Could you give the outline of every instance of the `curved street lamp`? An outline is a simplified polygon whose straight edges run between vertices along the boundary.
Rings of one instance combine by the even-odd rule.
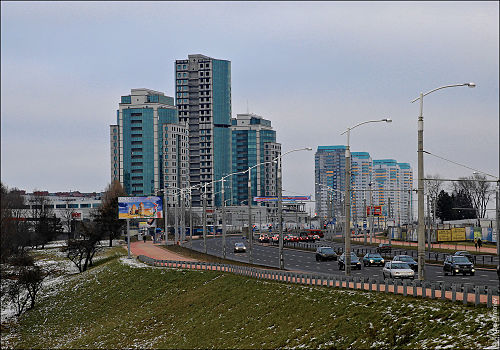
[[[345,248],[344,252],[345,260],[345,275],[348,276],[351,274],[351,240],[350,217],[351,206],[350,202],[351,172],[350,141],[350,131],[355,128],[365,124],[371,123],[384,122],[391,123],[393,119],[387,118],[377,120],[371,120],[362,122],[355,125],[349,128],[340,135],[347,134],[347,143],[345,157],[346,157],[345,184]]]
[[[464,87],[466,86],[472,88],[476,87],[476,83],[471,82],[467,83],[446,85],[436,88],[425,93],[421,92],[419,96],[410,102],[413,103],[420,99],[420,113],[418,119],[418,185],[417,192],[418,214],[418,226],[417,230],[418,250],[418,276],[419,280],[424,280],[425,258],[425,233],[424,210],[424,175],[423,152],[424,154],[423,145],[423,130],[424,126],[423,121],[423,97],[442,89],[456,87]]]

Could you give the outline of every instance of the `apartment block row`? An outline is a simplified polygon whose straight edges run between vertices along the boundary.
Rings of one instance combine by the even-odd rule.
[[[194,207],[202,206],[202,191],[206,193],[208,206],[221,206],[222,182],[218,181],[228,174],[245,170],[257,164],[273,159],[281,153],[281,145],[276,142],[276,132],[272,129],[271,122],[255,114],[237,114],[236,118],[231,118],[231,62],[196,54],[174,62],[175,80],[175,97],[166,96],[165,93],[144,88],[132,89],[129,95],[122,96],[118,107],[116,124],[110,126],[111,179],[122,183],[127,193],[136,196],[155,195],[166,189],[170,201],[181,188],[197,186],[191,193]],[[276,170],[274,164],[265,164],[251,171],[252,196],[276,196]],[[225,201],[235,205],[248,200],[247,174],[228,178],[224,183]]]
[[[372,206],[381,206],[380,219],[389,220],[394,225],[408,224],[412,219],[412,195],[413,173],[409,163],[400,163],[392,159],[373,160],[368,152],[351,152],[351,217],[354,224],[361,224],[366,218],[366,208]],[[323,219],[337,218],[344,217],[345,176],[346,164],[345,154],[347,146],[338,145],[334,146],[319,146],[315,155],[315,184],[316,212]]]

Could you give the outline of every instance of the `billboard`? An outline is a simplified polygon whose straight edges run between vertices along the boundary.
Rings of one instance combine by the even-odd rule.
[[[451,231],[451,235],[452,241],[465,241],[466,239],[465,228],[461,227],[463,228],[452,228]]]
[[[437,238],[438,242],[449,241],[453,240],[452,239],[452,231],[449,229],[438,229],[437,232]]]
[[[282,201],[294,202],[295,201],[309,201],[311,200],[311,196],[282,196]],[[277,196],[272,196],[274,197],[254,197],[253,200],[257,202],[275,202],[279,201]]]
[[[382,206],[372,206],[372,212],[373,216],[381,216],[382,214]],[[366,209],[367,211],[367,216],[370,216],[370,208],[368,205]]]
[[[119,219],[126,219],[163,218],[163,211],[162,198],[154,196],[148,197],[118,197],[119,213]]]

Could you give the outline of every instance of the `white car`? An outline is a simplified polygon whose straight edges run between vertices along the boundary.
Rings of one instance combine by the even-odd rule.
[[[398,278],[406,278],[415,279],[415,271],[411,269],[409,265],[403,262],[395,261],[386,262],[386,263],[382,271],[384,279],[388,277],[393,279]]]

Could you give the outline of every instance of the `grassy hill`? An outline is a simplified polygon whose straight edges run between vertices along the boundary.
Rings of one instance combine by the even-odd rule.
[[[105,260],[87,272],[66,277],[65,282],[53,287],[33,310],[24,315],[17,323],[2,327],[2,348],[274,348],[278,347],[335,348],[434,348],[438,346],[457,348],[482,348],[493,345],[498,334],[498,316],[495,311],[438,301],[416,299],[373,292],[349,291],[319,287],[308,287],[250,279],[225,273],[207,271],[199,272],[149,267],[134,263],[123,257],[114,257]]]

